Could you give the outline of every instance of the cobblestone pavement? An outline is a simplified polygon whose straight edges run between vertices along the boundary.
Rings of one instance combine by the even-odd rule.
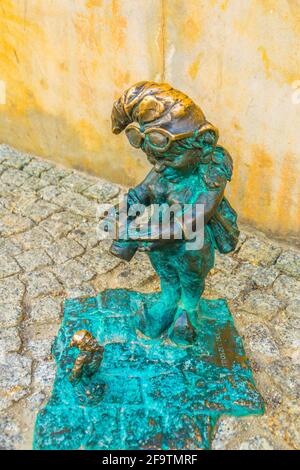
[[[0,145],[0,398],[0,449],[30,449],[36,413],[48,399],[56,370],[49,349],[61,323],[63,298],[91,295],[108,287],[121,287],[132,288],[147,292],[159,289],[158,280],[145,255],[138,254],[129,265],[108,254],[108,241],[97,241],[94,224],[98,202],[107,202],[116,199],[121,190],[118,186],[85,174],[59,167],[44,160],[18,152],[5,145]],[[238,248],[233,255],[217,256],[216,266],[209,277],[205,295],[209,298],[226,297],[253,368],[257,385],[266,402],[266,414],[262,417],[249,417],[243,418],[223,417],[217,429],[213,449],[300,449],[300,439],[300,251],[270,239],[258,232],[243,230]]]

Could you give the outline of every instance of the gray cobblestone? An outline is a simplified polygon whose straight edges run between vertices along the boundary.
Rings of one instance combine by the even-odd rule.
[[[10,327],[12,328],[7,328],[0,330],[0,361],[3,360],[7,353],[16,352],[18,352],[21,346],[21,340],[20,338],[18,329],[14,327]]]
[[[21,215],[15,214],[11,214],[4,216],[0,221],[0,236],[9,236],[23,232],[27,230],[32,227],[33,223],[30,219]]]
[[[104,181],[102,182],[101,183],[100,181],[95,184],[94,184],[84,191],[84,195],[88,197],[96,200],[101,203],[104,203],[110,201],[120,193],[120,188],[116,185],[111,184]]]
[[[11,277],[1,281],[0,286],[0,303],[6,303],[4,302],[10,303],[21,302],[24,294],[25,290],[23,283],[16,277]]]
[[[49,170],[53,168],[53,164],[50,163],[42,160],[33,159],[24,169],[24,171],[29,174],[37,177],[41,176],[42,173]]]
[[[300,280],[300,253],[292,250],[288,250],[288,251],[283,252],[278,259],[276,263],[276,267],[286,274],[291,275],[295,277]]]
[[[238,258],[244,261],[248,261],[256,265],[269,266],[275,262],[281,252],[281,248],[269,242],[260,239],[256,237],[254,238],[250,238],[245,241],[238,253]]]
[[[23,250],[33,250],[37,248],[42,249],[40,248],[45,248],[50,245],[53,241],[53,240],[49,233],[40,226],[36,226],[32,228],[32,229],[20,234],[15,237],[12,241],[23,248]]]
[[[12,327],[17,325],[21,323],[22,317],[22,307],[21,303],[14,302],[10,302],[8,301],[7,303],[3,302],[0,303],[0,328],[7,328]],[[10,297],[9,293],[7,297]]]
[[[92,178],[85,177],[82,175],[74,173],[72,173],[61,181],[60,185],[72,191],[78,192],[80,193],[87,189],[87,188],[93,184],[93,180],[90,179]]]
[[[68,238],[76,240],[81,245],[86,248],[92,248],[96,246],[99,242],[99,238],[96,231],[97,227],[95,222],[84,221],[68,234]]]
[[[60,211],[61,209],[56,205],[46,201],[41,200],[39,201],[32,203],[34,204],[27,205],[23,211],[23,215],[29,217],[27,218],[31,218],[34,222],[38,223],[50,216],[54,213]]]
[[[60,298],[55,298],[51,296],[46,297],[33,300],[31,302],[28,309],[28,316],[29,320],[37,324],[48,324],[52,322],[59,322],[61,315],[61,304],[62,302]]]
[[[84,248],[74,240],[63,238],[54,243],[47,248],[47,252],[52,259],[53,259],[55,263],[60,264],[65,262],[80,255],[84,252]]]
[[[14,402],[19,400],[24,397],[29,393],[29,389],[31,382],[31,371],[32,363],[31,359],[16,353],[6,354],[5,359],[0,364],[0,410],[4,409],[9,406]]]
[[[24,252],[16,256],[16,259],[19,265],[26,271],[33,271],[39,268],[46,267],[52,263],[51,259],[44,250],[38,249],[28,251]]]
[[[0,278],[3,278],[17,273],[20,271],[20,267],[12,257],[8,255],[4,254],[3,253],[0,257]]]
[[[97,203],[92,201],[80,194],[69,191],[65,191],[67,192],[62,192],[59,196],[55,197],[52,201],[58,205],[64,208],[68,208],[68,209],[76,214],[81,215],[88,218],[96,218],[97,214],[97,210],[98,206]]]
[[[89,266],[85,266],[81,263],[75,260],[70,260],[63,264],[57,266],[54,271],[58,278],[65,288],[71,288],[80,286],[84,282],[89,281],[97,274],[94,268]]]
[[[276,297],[272,295],[258,290],[254,290],[249,293],[243,303],[242,308],[247,311],[253,314],[260,315],[258,316],[267,320],[271,320],[278,312],[284,308],[283,302],[279,301]]]
[[[79,225],[82,219],[81,216],[76,215],[68,211],[63,211],[55,214],[44,221],[39,225],[43,228],[55,239],[63,238],[73,229]]]
[[[60,285],[54,275],[49,271],[35,271],[33,272],[27,273],[22,276],[22,282],[26,283],[28,296],[33,298],[37,297],[41,295],[54,294],[61,293],[62,289]]]
[[[3,172],[3,173],[0,178],[2,183],[5,183],[11,186],[12,188],[21,186],[26,180],[29,176],[22,171],[15,169],[10,168]]]

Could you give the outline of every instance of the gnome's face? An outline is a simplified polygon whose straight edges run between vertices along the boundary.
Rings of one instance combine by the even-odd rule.
[[[192,172],[199,161],[199,150],[184,148],[184,140],[180,141],[172,142],[167,151],[163,153],[155,150],[145,139],[141,147],[147,156],[148,161],[154,166],[154,170],[167,179],[175,180]]]

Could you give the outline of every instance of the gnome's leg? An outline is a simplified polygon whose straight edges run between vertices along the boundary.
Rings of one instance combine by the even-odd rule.
[[[205,283],[205,279],[210,270],[213,266],[214,262],[214,250],[211,243],[206,243],[201,250],[194,251],[185,249],[185,253],[179,255],[176,263],[178,267],[178,272],[181,288],[181,296],[177,313],[173,323],[170,328],[169,333],[170,338],[175,342],[179,344],[186,344],[191,343],[196,337],[197,319],[201,313],[199,309],[200,300],[204,290]]]
[[[150,260],[155,270],[160,278],[161,292],[159,301],[154,304],[145,311],[146,323],[145,334],[146,334],[152,337],[158,337],[170,326],[174,318],[177,309],[181,294],[180,283],[176,268],[170,262],[170,257],[167,253],[160,251],[156,251],[149,253]]]

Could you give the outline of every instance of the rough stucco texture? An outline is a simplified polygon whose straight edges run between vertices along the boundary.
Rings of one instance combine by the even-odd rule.
[[[235,174],[227,194],[243,220],[281,235],[300,236],[300,135],[299,128],[300,106],[297,102],[297,82],[300,78],[300,0],[210,0],[67,0],[0,0],[0,80],[6,81],[7,105],[0,105],[0,141],[12,144],[17,147],[102,176],[124,184],[135,184],[149,168],[142,153],[128,147],[125,136],[113,137],[110,130],[110,113],[113,100],[129,85],[143,79],[164,80],[185,91],[201,105],[207,116],[220,130],[221,140],[235,160]]]

